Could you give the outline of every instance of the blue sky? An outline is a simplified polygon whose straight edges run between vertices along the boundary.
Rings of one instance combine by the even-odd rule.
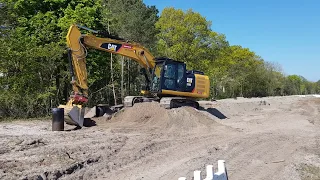
[[[250,0],[200,0],[196,1],[192,0],[143,0],[146,5],[154,5],[159,9],[160,13],[166,7],[172,7],[185,10],[189,9],[198,12],[208,20],[212,22],[212,30],[226,35],[227,39],[231,45],[239,45],[249,48],[267,61],[275,62],[281,65],[286,75],[295,74],[301,75],[311,81],[315,81],[320,80],[320,0],[270,0],[266,1]]]

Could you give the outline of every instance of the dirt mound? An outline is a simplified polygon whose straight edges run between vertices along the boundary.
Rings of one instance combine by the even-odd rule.
[[[165,130],[166,133],[170,132],[185,133],[198,133],[208,131],[213,127],[222,126],[216,122],[197,110],[191,107],[185,107],[170,109],[169,110],[161,107],[159,103],[155,102],[149,102],[147,103],[142,103],[136,104],[132,107],[125,109],[110,120],[108,126],[113,127],[126,127],[132,129],[142,129],[155,131],[159,130],[160,131]]]

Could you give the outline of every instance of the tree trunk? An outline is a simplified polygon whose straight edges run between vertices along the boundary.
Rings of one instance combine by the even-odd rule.
[[[116,96],[114,83],[113,70],[113,58],[112,54],[110,54],[111,56],[110,66],[111,72],[111,82],[113,93],[114,100],[114,104],[117,105],[117,100]]]
[[[124,98],[124,56],[122,56],[121,61],[121,100],[125,99]]]
[[[114,105],[117,105],[117,100],[116,96],[114,83],[113,70],[113,59],[112,52],[110,55],[111,59],[110,64],[111,78],[111,82],[113,93],[114,101]],[[108,20],[108,32],[110,35],[110,25]]]
[[[128,93],[126,94],[130,95],[131,94],[130,91],[130,83],[131,85],[130,80],[130,74],[131,76],[130,71],[130,61],[127,61],[127,74],[128,78],[126,79],[128,79],[127,88],[128,86],[127,91]]]

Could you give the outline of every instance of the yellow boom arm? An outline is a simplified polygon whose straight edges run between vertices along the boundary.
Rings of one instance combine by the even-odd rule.
[[[89,47],[107,52],[124,56],[136,61],[143,67],[147,70],[153,69],[155,65],[154,56],[145,48],[139,44],[130,42],[130,43],[120,40],[113,39],[109,38],[101,38],[91,34],[82,35],[77,25],[72,25],[69,29],[67,36],[67,44],[71,52],[73,69],[76,77],[72,79],[73,89],[74,93],[87,97],[88,95],[87,71],[86,68],[86,47]],[[79,101],[74,99],[73,99],[73,101]]]

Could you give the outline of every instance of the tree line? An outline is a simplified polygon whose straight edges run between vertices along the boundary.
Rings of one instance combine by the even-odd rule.
[[[254,52],[240,45],[230,45],[225,35],[211,29],[211,22],[200,14],[191,10],[184,11],[170,7],[164,9],[159,16],[159,10],[154,6],[146,6],[142,0],[37,0],[28,1],[12,0],[0,0],[0,117],[38,117],[50,114],[51,108],[67,102],[71,89],[70,76],[65,37],[70,25],[74,23],[80,24],[96,30],[103,30],[127,40],[138,42],[145,46],[156,56],[166,56],[177,60],[186,62],[188,68],[202,71],[210,77],[211,89],[210,99],[217,99],[241,96],[246,97],[276,96],[287,95],[320,93],[320,82],[311,82],[299,75],[292,75],[286,76],[279,65],[265,60]],[[139,73],[139,65],[123,57],[92,49],[88,49],[87,62],[89,89],[89,106],[99,103],[120,104],[125,95],[138,95],[144,80]]]

